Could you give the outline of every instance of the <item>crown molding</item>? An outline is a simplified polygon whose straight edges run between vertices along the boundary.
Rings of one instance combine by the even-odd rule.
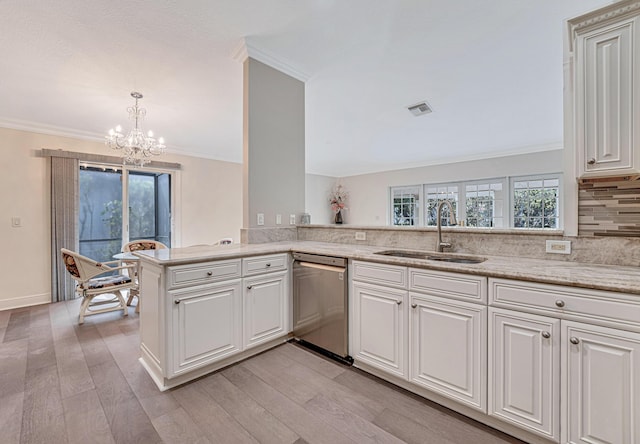
[[[574,33],[582,30],[608,21],[617,19],[628,14],[634,14],[640,10],[640,1],[636,0],[625,0],[623,1],[619,1],[569,20],[571,28]]]
[[[290,76],[305,83],[310,77],[310,75],[299,68],[293,63],[264,50],[257,48],[254,44],[249,41],[249,38],[243,38],[238,46],[233,50],[231,55],[233,59],[243,64],[247,58],[251,58],[265,64]]]

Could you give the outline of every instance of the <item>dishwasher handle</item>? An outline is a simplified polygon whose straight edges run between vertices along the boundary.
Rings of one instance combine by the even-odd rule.
[[[311,263],[312,262],[294,261],[294,267],[297,266],[324,270],[328,271],[344,273],[347,270],[343,267],[339,267],[321,264]]]

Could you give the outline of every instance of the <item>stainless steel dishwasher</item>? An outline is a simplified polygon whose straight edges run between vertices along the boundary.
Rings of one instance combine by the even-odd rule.
[[[347,260],[342,258],[302,253],[293,253],[294,262],[293,267],[293,334],[302,343],[348,363],[353,362],[348,353],[348,293]]]

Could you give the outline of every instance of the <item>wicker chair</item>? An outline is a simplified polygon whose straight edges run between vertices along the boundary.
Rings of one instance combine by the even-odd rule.
[[[122,310],[124,316],[128,316],[128,309],[121,292],[123,290],[132,290],[136,285],[132,278],[124,274],[111,275],[100,277],[99,275],[127,269],[132,276],[135,268],[129,265],[119,266],[111,266],[119,263],[119,261],[112,261],[100,263],[72,251],[62,248],[61,252],[64,263],[68,272],[77,283],[76,292],[83,297],[79,315],[79,324],[83,324],[85,316],[106,312]],[[93,300],[98,296],[112,294],[112,298]]]
[[[122,248],[122,252],[129,252],[147,250],[165,249],[168,247],[159,241],[142,239],[128,242]],[[136,307],[136,313],[139,313],[140,308],[140,304],[137,267],[139,262],[136,262],[123,260],[123,264],[135,266],[135,270],[131,275],[134,279],[135,283],[135,287],[129,291],[129,295],[127,301],[127,305],[131,305],[134,297],[138,297],[138,303]]]

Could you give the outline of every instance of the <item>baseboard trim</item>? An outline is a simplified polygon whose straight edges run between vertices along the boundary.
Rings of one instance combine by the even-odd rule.
[[[7,299],[0,299],[0,311],[30,306],[43,304],[51,302],[51,293],[43,293],[45,294],[40,294]]]

